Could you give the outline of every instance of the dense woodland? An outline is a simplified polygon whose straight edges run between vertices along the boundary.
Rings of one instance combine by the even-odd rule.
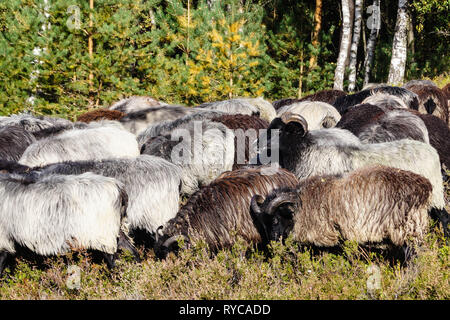
[[[244,0],[92,0],[88,1],[66,0],[10,0],[0,2],[0,113],[4,115],[29,110],[39,114],[60,114],[72,118],[87,109],[99,106],[106,106],[123,97],[133,95],[148,95],[168,103],[194,105],[209,101],[241,96],[262,96],[270,100],[304,95],[327,88],[341,88],[350,92],[362,89],[365,83],[380,82],[397,84],[410,79],[448,77],[450,57],[447,53],[449,46],[449,0],[422,0],[418,1],[392,0],[344,0],[340,1]],[[401,54],[406,52],[404,73],[394,70],[391,62],[395,50]],[[403,45],[407,50],[398,49],[396,43]]]

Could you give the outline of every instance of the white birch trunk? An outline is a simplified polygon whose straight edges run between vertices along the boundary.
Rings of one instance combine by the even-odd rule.
[[[398,9],[396,26],[395,31],[393,42],[392,54],[389,72],[388,80],[388,84],[393,85],[399,85],[403,83],[405,71],[407,54],[407,46],[409,18],[408,8],[408,0],[399,0],[399,5]]]
[[[355,5],[354,24],[353,35],[350,52],[350,57],[349,68],[350,72],[349,77],[349,84],[348,91],[352,93],[355,89],[356,83],[356,76],[357,72],[356,68],[357,60],[357,53],[360,39],[361,29],[361,23],[362,17],[361,13],[362,7],[362,0],[355,0]]]
[[[334,80],[334,89],[339,90],[343,90],[343,87],[346,63],[351,40],[351,33],[350,26],[351,24],[350,17],[349,0],[341,0],[342,4],[343,21],[343,25],[342,34],[339,53],[336,66]]]
[[[367,12],[371,15],[367,22],[367,27],[371,30],[368,42],[367,41],[367,46],[364,65],[364,77],[363,86],[367,86],[370,81],[370,74],[377,40],[380,28],[381,28],[381,19],[380,0],[374,0],[372,5],[367,8]]]

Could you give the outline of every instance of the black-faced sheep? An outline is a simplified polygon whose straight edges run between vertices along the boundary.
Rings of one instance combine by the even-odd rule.
[[[30,176],[14,175],[0,175],[0,193],[3,199],[0,204],[0,273],[4,269],[7,256],[15,254],[16,250],[15,245],[18,244],[39,255],[46,256],[66,253],[73,248],[80,248],[97,250],[103,253],[110,268],[114,266],[115,254],[119,245],[119,241],[128,241],[121,230],[121,220],[126,215],[127,196],[122,184],[114,179],[88,173],[82,175],[68,176],[55,175],[36,179]]]
[[[234,136],[233,132],[221,123],[206,120],[204,121],[195,121],[189,122],[185,128],[178,128],[168,135],[148,139],[141,147],[141,153],[161,157],[181,167],[182,169],[182,181],[181,192],[186,195],[189,195],[196,191],[200,186],[208,184],[224,172],[232,169],[234,161]]]
[[[97,161],[88,161],[68,162],[52,164],[41,168],[37,168],[38,172],[44,176],[55,174],[65,174],[78,175],[87,172],[92,172],[100,175],[114,178],[123,183],[124,188],[128,195],[128,207],[127,211],[126,224],[131,232],[138,231],[144,231],[153,237],[157,227],[163,225],[175,216],[179,208],[179,191],[181,179],[181,169],[177,166],[161,158],[147,155],[142,155],[132,159],[108,159]]]
[[[42,139],[32,144],[27,148],[19,161],[20,164],[26,165],[32,167],[42,166],[47,164],[65,161],[90,160],[97,160],[116,157],[135,157],[139,155],[138,145],[135,136],[127,131],[118,129],[110,126],[68,130],[57,135]]]
[[[18,161],[28,146],[36,141],[35,137],[21,126],[19,125],[11,125],[7,126],[0,127],[0,159],[11,161]]]
[[[363,144],[357,137],[347,130],[336,128],[308,131],[306,122],[301,116],[284,114],[281,119],[283,123],[280,133],[279,149],[281,166],[296,174],[299,179],[307,178],[315,175],[340,174],[352,171],[370,165],[383,165],[410,171],[423,176],[429,180],[433,186],[432,199],[430,209],[430,214],[437,217],[443,223],[444,233],[447,237],[448,232],[447,225],[449,216],[445,209],[444,194],[440,160],[437,151],[428,144],[413,140],[406,139],[390,142],[371,144]]]
[[[361,168],[343,176],[315,176],[301,181],[296,188],[277,189],[267,197],[257,195],[252,200],[251,206],[253,219],[265,241],[284,239],[292,233],[294,240],[306,244],[311,244],[321,247],[335,247],[345,240],[351,240],[363,245],[377,245],[382,247],[389,245],[400,246],[418,244],[423,240],[429,228],[428,208],[432,190],[430,182],[425,178],[412,172],[381,166]]]
[[[260,168],[241,169],[225,173],[210,184],[203,187],[189,198],[188,202],[182,207],[174,219],[170,220],[165,228],[161,232],[155,247],[155,252],[160,258],[164,258],[168,252],[172,250],[172,245],[181,237],[190,243],[200,240],[204,240],[212,251],[232,246],[236,236],[240,236],[248,243],[257,243],[261,242],[261,237],[254,225],[250,213],[250,200],[256,194],[267,195],[274,189],[285,187],[294,187],[298,182],[294,174],[282,169],[274,170],[270,168],[258,167]]]
[[[417,110],[419,106],[418,96],[411,91],[400,87],[383,86],[381,87],[375,87],[377,88],[363,90],[354,94],[344,96],[337,98],[333,105],[337,109],[341,115],[345,113],[347,109],[353,106],[363,103],[364,100],[370,96],[379,93],[383,93],[398,97],[399,98],[404,101],[407,107],[412,109]]]

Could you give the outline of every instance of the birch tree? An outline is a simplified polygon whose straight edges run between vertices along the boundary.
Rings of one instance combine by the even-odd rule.
[[[402,83],[404,78],[406,64],[407,54],[407,48],[408,28],[410,17],[409,18],[408,8],[409,0],[399,0],[396,25],[392,48],[392,54],[388,78],[388,84],[393,85],[398,85]]]
[[[341,0],[342,6],[343,23],[342,30],[342,34],[340,46],[339,55],[337,60],[334,78],[334,89],[339,90],[343,90],[343,87],[345,71],[346,63],[350,46],[351,38],[351,28],[350,13],[349,0]]]
[[[371,14],[367,22],[367,26],[370,30],[370,34],[369,39],[367,43],[366,53],[364,63],[364,77],[363,86],[365,86],[369,83],[370,79],[370,73],[373,61],[375,48],[377,40],[381,26],[381,19],[380,0],[374,0],[372,5],[367,8],[367,13]]]
[[[357,54],[359,43],[361,31],[361,25],[362,17],[361,13],[362,7],[362,0],[355,0],[355,4],[354,25],[353,34],[350,52],[350,57],[349,68],[350,72],[349,77],[349,83],[348,92],[354,92],[356,85],[356,76],[357,72],[356,68],[357,60]]]

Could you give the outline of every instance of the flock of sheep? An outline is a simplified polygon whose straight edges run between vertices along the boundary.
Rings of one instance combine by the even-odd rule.
[[[406,252],[420,243],[430,230],[430,219],[438,221],[447,240],[449,216],[445,208],[444,189],[445,169],[450,169],[449,85],[441,89],[429,81],[414,80],[401,87],[376,85],[353,94],[335,90],[325,90],[300,99],[283,99],[271,103],[261,98],[242,98],[207,103],[194,107],[166,104],[146,96],[132,96],[105,108],[87,112],[73,122],[61,118],[20,114],[0,118],[0,274],[9,260],[22,247],[42,256],[63,254],[75,248],[96,250],[102,253],[108,266],[113,269],[118,250],[130,250],[139,261],[136,243],[142,243],[160,258],[198,240],[205,241],[213,252],[233,245],[237,237],[263,247],[273,240],[285,239],[291,234],[296,242],[322,247],[335,247],[345,240],[353,240],[362,245],[403,248]]]

